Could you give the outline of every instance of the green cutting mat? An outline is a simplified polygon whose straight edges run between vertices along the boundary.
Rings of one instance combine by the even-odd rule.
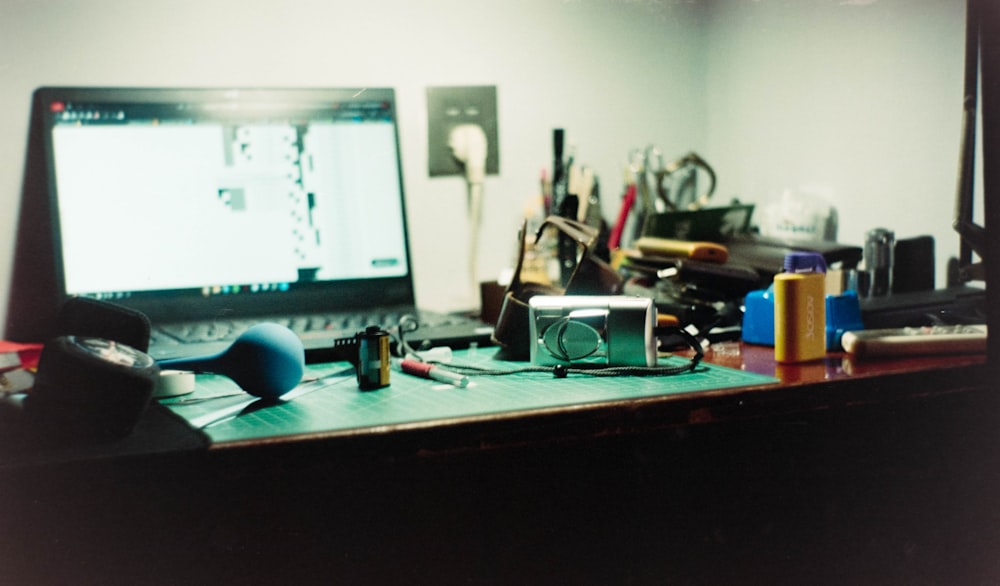
[[[194,426],[202,427],[215,443],[294,435],[376,428],[406,424],[639,398],[772,383],[778,379],[753,373],[707,364],[695,372],[660,377],[596,377],[575,374],[560,380],[547,373],[523,373],[501,376],[473,376],[468,387],[460,388],[392,371],[390,387],[373,391],[361,392],[347,363],[308,366],[307,377],[318,377],[319,381],[306,383],[289,393],[298,395],[285,402],[267,405],[242,392],[226,377],[199,374],[196,391],[190,395],[162,402]],[[493,349],[455,352],[455,363],[514,368],[523,367],[525,363],[503,363],[492,359]],[[661,359],[661,364],[683,364],[682,358]]]

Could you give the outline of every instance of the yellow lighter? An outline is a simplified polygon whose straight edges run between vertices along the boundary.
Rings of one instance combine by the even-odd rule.
[[[785,259],[785,271],[774,277],[775,318],[775,360],[780,363],[804,362],[821,358],[826,355],[825,261],[819,253],[801,252],[788,254]]]

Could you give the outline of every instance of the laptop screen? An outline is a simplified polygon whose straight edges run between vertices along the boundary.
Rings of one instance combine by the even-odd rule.
[[[181,319],[215,315],[351,309],[370,304],[413,304],[393,90],[387,89],[300,90],[45,88],[38,92],[44,117],[57,270],[63,293],[111,300],[146,311],[151,317]]]

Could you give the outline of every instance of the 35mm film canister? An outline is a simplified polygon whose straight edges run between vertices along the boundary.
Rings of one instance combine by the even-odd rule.
[[[356,336],[358,351],[357,373],[358,385],[361,390],[373,390],[389,386],[390,382],[390,337],[388,333],[377,326],[369,326],[365,331],[359,332]]]

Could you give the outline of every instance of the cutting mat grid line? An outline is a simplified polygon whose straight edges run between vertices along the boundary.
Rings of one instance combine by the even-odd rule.
[[[204,430],[216,442],[238,441],[386,426],[552,408],[774,383],[778,382],[776,378],[713,365],[706,365],[695,372],[663,377],[597,377],[576,374],[560,380],[547,373],[523,373],[500,376],[472,376],[470,386],[462,389],[392,371],[389,387],[373,391],[360,391],[353,377],[332,377],[323,387],[290,401],[273,405],[255,404],[236,417],[208,427]],[[164,402],[170,408],[189,421],[252,399],[247,395],[234,395],[235,384],[221,376],[200,375],[194,396]],[[480,350],[455,352],[455,362],[497,368],[519,368],[523,363],[506,363],[493,360],[491,354]],[[309,366],[308,376],[322,377],[343,371],[343,364]],[[663,365],[684,364],[682,358],[660,360]]]

